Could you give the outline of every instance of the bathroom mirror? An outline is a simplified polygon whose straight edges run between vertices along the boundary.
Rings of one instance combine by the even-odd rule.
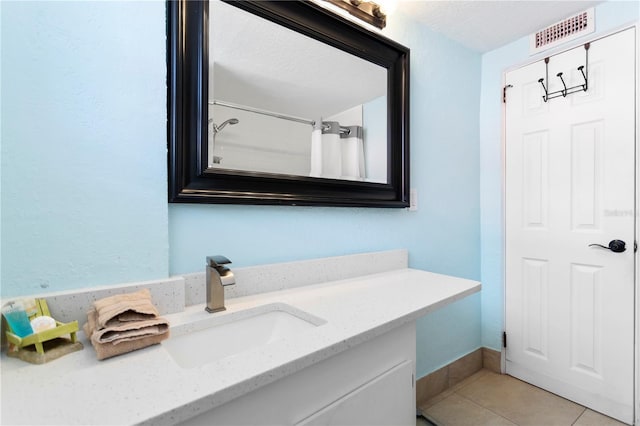
[[[168,1],[168,78],[169,202],[401,207],[408,206],[408,97],[409,49],[348,21],[311,2],[301,1],[212,1]]]

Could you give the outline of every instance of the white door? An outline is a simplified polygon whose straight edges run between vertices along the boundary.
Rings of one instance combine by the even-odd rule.
[[[514,376],[625,422],[633,423],[634,341],[635,95],[635,29],[629,29],[591,43],[588,50],[588,91],[543,101],[544,90],[538,80],[544,77],[549,93],[563,89],[560,71],[568,89],[585,81],[577,67],[585,64],[585,48],[581,46],[550,58],[547,82],[544,60],[506,74],[506,83],[512,85],[506,92],[505,192],[506,252],[506,372]],[[611,240],[621,240],[627,243],[625,252],[616,252],[590,244],[608,245]]]

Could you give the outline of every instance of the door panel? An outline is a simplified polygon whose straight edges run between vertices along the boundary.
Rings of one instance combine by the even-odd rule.
[[[523,190],[524,204],[523,208],[524,214],[524,223],[527,228],[546,228],[548,219],[548,182],[547,178],[548,174],[547,168],[548,162],[548,132],[543,131],[523,135],[523,152],[522,163],[524,192]]]
[[[548,298],[548,261],[544,260],[523,258],[523,283],[525,294],[523,306],[524,318],[525,323],[524,328],[525,351],[529,354],[540,358],[546,361],[548,353],[548,306],[547,302]]]
[[[602,327],[602,267],[590,265],[571,264],[571,271],[571,328],[570,333],[572,337],[571,348],[571,368],[582,373],[593,375],[598,379],[602,379],[602,347],[601,343]]]
[[[571,215],[573,232],[588,231],[598,231],[601,223],[600,216],[602,211],[600,199],[602,183],[602,155],[601,136],[602,120],[595,122],[573,125],[571,131],[571,168],[572,172],[571,181]]]
[[[510,85],[505,112],[506,134],[505,154],[506,298],[506,328],[508,340],[506,369],[508,373],[628,423],[633,421],[634,315],[635,135],[635,29],[629,29],[591,43],[588,52],[588,91],[543,101],[544,90],[537,80],[543,76],[550,93],[564,88],[557,74],[561,71],[567,87],[583,84],[585,80],[577,67],[585,64],[585,50],[582,46],[551,57],[549,61],[548,82],[544,60],[506,74],[506,83]],[[614,238],[626,241],[628,250],[620,253],[589,245],[595,243],[607,246]]]

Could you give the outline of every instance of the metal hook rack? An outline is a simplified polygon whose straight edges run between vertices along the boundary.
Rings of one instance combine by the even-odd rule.
[[[556,76],[560,78],[564,89],[549,93],[547,88],[544,83],[545,78],[540,78],[538,81],[543,87],[545,93],[542,97],[545,103],[550,99],[556,98],[561,96],[565,97],[570,94],[588,90],[588,51],[591,43],[587,43],[584,45],[585,51],[585,65],[578,66],[577,70],[580,71],[584,79],[584,84],[581,84],[568,88],[563,78],[563,73],[559,72]],[[548,69],[549,57],[545,58],[546,78],[547,82],[549,81],[548,74]]]

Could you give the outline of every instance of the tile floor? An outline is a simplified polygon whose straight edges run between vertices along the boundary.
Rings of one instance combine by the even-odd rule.
[[[418,406],[426,418],[437,426],[481,426],[486,425],[497,426],[508,425],[533,426],[623,426],[624,424],[553,394],[509,376],[497,374],[487,370],[480,371],[453,387]],[[418,417],[417,426],[432,426],[429,422]]]

